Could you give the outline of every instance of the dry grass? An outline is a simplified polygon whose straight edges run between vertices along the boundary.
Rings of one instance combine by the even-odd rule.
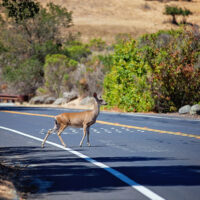
[[[195,24],[200,25],[200,0],[193,0],[192,2],[182,1],[172,1],[166,2],[138,0],[80,0],[39,0],[44,5],[51,1],[55,3],[63,6],[67,8],[68,10],[73,11],[73,18],[74,26],[70,29],[76,32],[78,31],[82,33],[82,38],[85,42],[94,37],[100,37],[109,42],[113,42],[117,34],[124,33],[128,33],[136,37],[142,34],[155,32],[161,29],[167,29],[176,28],[178,27],[169,23],[170,17],[163,14],[166,5],[177,5],[177,6],[190,9],[193,13],[193,15],[188,17],[188,22]]]

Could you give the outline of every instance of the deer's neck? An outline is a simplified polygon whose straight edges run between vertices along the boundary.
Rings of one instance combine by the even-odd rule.
[[[100,110],[100,105],[98,104],[96,100],[95,99],[94,104],[93,113],[96,118],[99,114]]]

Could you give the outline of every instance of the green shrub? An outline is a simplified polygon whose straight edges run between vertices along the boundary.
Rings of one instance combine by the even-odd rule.
[[[113,66],[111,72],[106,75],[104,82],[104,92],[106,100],[110,106],[116,106],[127,111],[145,111],[170,112],[175,111],[183,105],[196,103],[200,101],[200,69],[199,65],[200,51],[200,34],[192,31],[188,32],[188,31],[179,30],[177,31],[160,31],[154,34],[147,34],[136,41],[125,42],[117,45],[113,57]]]
[[[22,61],[18,62],[20,61],[16,59],[14,61],[14,58],[10,64],[11,65],[8,65],[4,66],[3,71],[3,76],[4,80],[11,84],[15,92],[22,94],[28,94],[32,92],[32,93],[37,89],[38,85],[42,82],[41,73],[43,73],[42,68],[42,63],[40,63],[37,59],[33,58],[29,58],[29,59]]]
[[[106,46],[106,42],[104,41],[100,38],[95,38],[91,40],[90,39],[89,45],[90,49],[96,51],[100,51],[104,50]]]
[[[141,53],[136,47],[136,41],[130,41],[116,46],[114,56],[113,54],[114,65],[110,73],[106,75],[104,82],[104,92],[105,98],[109,105],[114,107],[116,106],[127,111],[147,111],[152,110],[153,104],[153,100],[151,96],[149,84],[148,86],[147,82],[148,70],[148,66],[142,61],[141,57]]]
[[[50,40],[51,41],[45,41],[45,42],[41,44],[42,43],[35,43],[33,47],[33,49],[35,57],[37,57],[43,64],[45,61],[45,59],[46,55],[51,54],[53,54],[60,53],[60,49],[58,45],[56,44],[54,44],[54,42]]]
[[[48,94],[48,92],[46,88],[40,87],[38,88],[37,89],[36,94],[39,95],[44,95]]]
[[[99,94],[101,94],[103,89],[103,82],[105,74],[106,73],[109,71],[109,67],[104,65],[99,56],[100,55],[96,55],[92,56],[80,66],[79,70],[77,70],[78,74],[77,72],[76,79],[79,75],[80,78],[78,79],[79,81],[77,83],[77,87],[79,90],[79,92],[82,96],[91,95],[95,92]]]
[[[7,50],[1,42],[0,43],[0,53],[8,52],[7,51]]]
[[[45,60],[44,71],[45,86],[48,90],[51,93],[57,96],[58,98],[61,94],[62,88],[65,88],[67,91],[69,88],[68,83],[68,79],[70,72],[75,70],[77,65],[77,62],[74,60],[70,59],[64,55],[60,54],[56,54],[52,55],[47,55]]]
[[[180,107],[186,104],[193,104],[199,101],[200,97],[200,91],[199,93],[200,83],[200,69],[195,67],[197,62],[200,55],[200,43],[198,39],[200,35],[197,35],[192,32],[187,32],[183,31],[181,32],[177,32],[176,36],[172,38],[168,45],[158,49],[153,45],[152,49],[155,55],[153,59],[153,73],[150,82],[152,89],[152,93],[154,97],[155,103],[155,109],[161,112],[176,111]],[[155,43],[155,39],[152,41],[152,45]]]
[[[86,58],[91,54],[91,52],[89,48],[87,47],[88,46],[81,43],[76,43],[78,44],[74,43],[76,44],[71,44],[63,48],[63,53],[72,59],[76,60],[77,61],[81,61],[81,59]]]
[[[113,55],[112,54],[109,54],[105,55],[99,55],[98,57],[101,62],[102,62],[103,66],[103,71],[106,75],[107,72],[110,72],[111,68],[113,65]]]

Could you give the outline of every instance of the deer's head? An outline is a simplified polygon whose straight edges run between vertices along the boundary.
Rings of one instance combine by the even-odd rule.
[[[107,103],[103,100],[101,96],[99,97],[98,98],[97,93],[94,93],[93,96],[98,103],[98,104],[103,105],[107,105]]]

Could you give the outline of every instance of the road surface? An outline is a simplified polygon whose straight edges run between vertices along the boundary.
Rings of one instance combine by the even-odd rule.
[[[87,147],[85,140],[82,149],[79,145],[82,135],[83,129],[68,128],[63,132],[62,137],[68,148],[63,148],[56,134],[50,135],[44,149],[41,148],[41,142],[44,137],[47,130],[53,127],[54,121],[52,117],[60,113],[70,111],[66,109],[18,107],[8,107],[4,106],[0,108],[0,159],[6,159],[12,163],[21,165],[26,167],[24,174],[28,181],[38,186],[37,193],[29,194],[29,199],[69,199],[78,200],[87,199],[98,200],[102,199],[125,200],[165,199],[176,200],[200,200],[200,121],[173,117],[165,117],[157,115],[128,114],[110,113],[100,113],[97,123],[90,128],[90,139],[91,147]]]

